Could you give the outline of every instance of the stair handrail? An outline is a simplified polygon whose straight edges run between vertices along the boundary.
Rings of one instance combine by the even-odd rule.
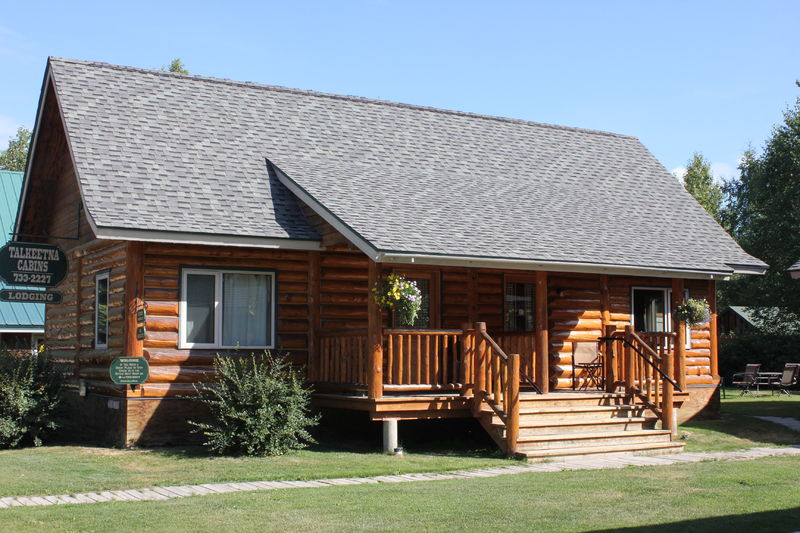
[[[510,457],[516,454],[519,435],[520,389],[520,354],[506,354],[487,332],[485,322],[476,322],[475,327],[476,341],[475,345],[474,383],[473,412],[476,417],[481,417],[481,407],[484,402],[491,407],[505,425],[505,438],[506,452]]]
[[[663,429],[669,429],[672,439],[676,436],[677,428],[675,421],[673,398],[674,389],[682,392],[682,389],[669,374],[672,363],[672,354],[670,349],[666,350],[663,356],[659,355],[647,342],[634,332],[632,327],[628,324],[623,331],[615,331],[599,339],[608,343],[607,353],[613,357],[613,342],[620,342],[630,350],[623,350],[624,357],[623,366],[626,370],[626,387],[629,399],[633,403],[634,394],[640,398],[661,420]],[[654,371],[653,376],[659,375],[662,380],[662,386],[660,390],[658,380],[652,388],[646,372],[640,369],[639,378],[639,388],[635,387],[635,361],[630,357],[636,357]]]

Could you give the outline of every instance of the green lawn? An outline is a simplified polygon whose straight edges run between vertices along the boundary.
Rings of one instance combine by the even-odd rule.
[[[679,434],[686,436],[686,451],[730,451],[759,446],[770,446],[800,444],[800,433],[774,423],[753,418],[753,416],[771,416],[800,418],[800,395],[795,394],[791,397],[772,395],[768,392],[763,392],[757,397],[740,397],[738,391],[728,390],[726,399],[722,400],[721,417],[716,420],[705,420],[691,421],[679,426]]]
[[[91,532],[114,531],[226,532],[249,531],[603,531],[701,532],[712,531],[796,531],[800,525],[800,460],[786,457],[740,462],[718,462],[616,470],[537,473],[483,479],[286,490],[199,497],[161,502],[117,503],[31,508],[14,508],[0,511],[0,529],[7,531],[70,531]]]

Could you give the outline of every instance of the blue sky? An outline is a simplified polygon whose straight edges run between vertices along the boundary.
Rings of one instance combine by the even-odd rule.
[[[47,55],[70,57],[144,67],[159,67],[179,56],[193,74],[197,74],[349,94],[624,133],[638,137],[670,171],[683,165],[695,150],[705,154],[720,175],[734,175],[738,157],[750,146],[760,148],[784,110],[800,93],[794,82],[800,75],[800,1],[702,2],[507,2],[358,0],[333,2],[202,2],[104,2],[0,0],[0,147],[20,124],[32,126]]]

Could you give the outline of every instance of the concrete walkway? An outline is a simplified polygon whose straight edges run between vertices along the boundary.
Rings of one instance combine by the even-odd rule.
[[[353,478],[341,478],[306,481],[270,481],[221,483],[177,486],[163,486],[137,489],[79,493],[75,494],[21,496],[0,498],[0,509],[25,506],[44,506],[64,504],[83,504],[118,501],[155,501],[213,494],[299,488],[308,488],[385,483],[415,482],[494,477],[522,473],[621,468],[632,466],[657,466],[720,460],[748,460],[776,456],[800,456],[800,447],[774,448],[763,447],[733,452],[679,453],[654,456],[617,455],[593,456],[542,463],[524,463],[492,468],[435,473],[421,473]]]

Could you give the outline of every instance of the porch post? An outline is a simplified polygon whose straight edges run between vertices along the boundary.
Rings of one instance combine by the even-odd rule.
[[[141,357],[143,353],[143,341],[137,337],[137,328],[141,325],[137,322],[137,311],[143,307],[143,246],[141,241],[129,241],[127,245],[126,284],[126,304],[127,308],[125,332],[125,355],[129,357]],[[80,293],[81,280],[79,276],[78,283],[78,292]]]
[[[545,271],[536,271],[535,309],[536,357],[536,373],[535,380],[537,385],[543,393],[549,393],[549,355],[548,320],[549,316],[548,309],[548,273]]]
[[[307,343],[308,349],[307,360],[307,364],[309,379],[313,381],[319,379],[318,358],[318,340],[317,336],[319,331],[320,294],[320,276],[321,272],[320,251],[311,251],[309,254],[309,269],[308,326],[308,339]]]
[[[383,362],[382,343],[382,319],[380,310],[371,291],[378,281],[379,271],[377,263],[370,258],[368,268],[368,301],[367,305],[368,319],[368,371],[367,383],[368,387],[368,397],[372,399],[382,398],[383,394],[383,377],[382,366]]]
[[[483,399],[483,395],[486,388],[486,359],[487,343],[482,334],[486,331],[486,326],[485,322],[476,322],[474,332],[473,369],[474,367],[474,387],[472,411],[476,417],[480,414]]]
[[[718,335],[716,295],[716,281],[712,279],[708,281],[707,298],[709,303],[711,314],[709,322],[710,346],[710,370],[713,379],[719,379],[718,354]]]
[[[675,358],[675,376],[677,384],[681,389],[685,389],[686,384],[685,361],[685,343],[686,339],[685,330],[686,323],[673,318],[673,329],[676,333],[674,350]],[[672,281],[672,289],[671,308],[674,317],[674,311],[684,298],[684,279],[674,278]]]
[[[614,351],[614,341],[604,341],[604,356],[603,360],[604,364],[604,375],[606,392],[615,392],[616,388],[616,375],[615,368],[617,363]],[[607,338],[611,337],[616,330],[616,325],[605,325],[603,331],[604,331],[603,336]]]

